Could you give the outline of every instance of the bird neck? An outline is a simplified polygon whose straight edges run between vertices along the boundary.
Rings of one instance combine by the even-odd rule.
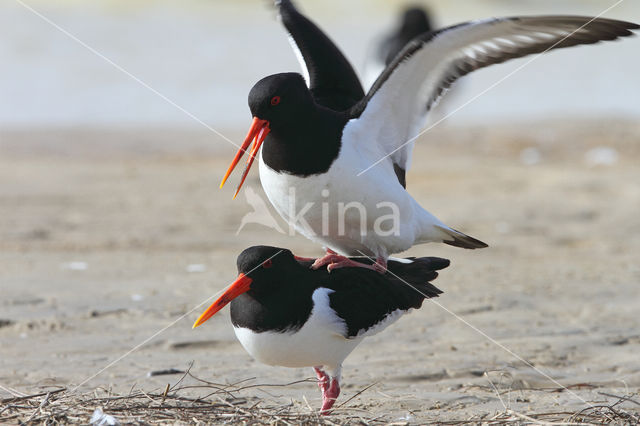
[[[284,172],[303,177],[327,172],[338,155],[341,147],[342,132],[348,120],[347,114],[334,111],[318,106],[309,113],[300,114],[290,119],[286,124],[272,128],[264,143],[262,155],[264,163],[275,171],[280,173]]]
[[[273,283],[262,291],[251,290],[235,298],[231,303],[230,309],[231,319],[234,327],[248,328],[255,332],[286,332],[295,331],[301,328],[310,316],[313,308],[312,296],[316,287],[310,284],[308,277],[303,274],[287,274],[285,283]]]

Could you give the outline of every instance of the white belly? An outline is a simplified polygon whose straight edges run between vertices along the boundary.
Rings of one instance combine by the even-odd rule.
[[[429,232],[433,232],[433,224],[443,225],[438,219],[420,207],[399,183],[391,167],[387,164],[381,164],[360,176],[356,175],[374,162],[366,155],[353,149],[350,145],[344,143],[340,155],[326,173],[303,178],[284,173],[277,173],[264,163],[261,154],[259,162],[260,178],[266,194],[277,211],[290,225],[290,233],[299,232],[307,237],[344,255],[359,255],[361,251],[368,255],[385,256],[406,250],[418,241],[423,242],[429,241]],[[442,236],[435,232],[433,241],[440,241]]]
[[[325,288],[319,288],[312,294],[314,306],[310,317],[301,329],[295,332],[267,332],[257,333],[247,328],[234,328],[237,337],[247,352],[257,360],[265,364],[289,367],[304,367],[323,366],[332,373],[339,374],[339,370],[343,361],[349,354],[362,340],[365,336],[348,339],[344,337],[346,333],[346,325],[329,306],[329,294],[333,291]]]

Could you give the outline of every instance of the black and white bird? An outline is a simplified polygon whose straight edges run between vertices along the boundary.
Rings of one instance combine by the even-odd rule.
[[[249,106],[254,119],[246,138],[224,177],[221,186],[253,142],[237,194],[263,142],[259,165],[261,183],[270,201],[282,217],[299,232],[330,250],[313,267],[328,265],[334,268],[355,265],[345,257],[363,254],[377,258],[376,269],[383,271],[389,254],[405,251],[415,244],[438,242],[469,249],[487,247],[484,243],[448,226],[419,205],[407,191],[405,175],[410,163],[414,141],[424,124],[429,111],[455,80],[477,69],[527,55],[554,49],[615,39],[632,35],[638,24],[611,19],[574,16],[525,16],[472,21],[430,32],[413,40],[396,56],[365,95],[352,67],[339,50],[321,30],[297,11],[289,0],[279,0],[278,5],[281,19],[289,34],[302,65],[305,77],[296,73],[282,73],[269,76],[256,83],[249,93]]]
[[[434,29],[432,25],[430,15],[424,7],[420,6],[414,6],[405,9],[402,14],[400,25],[380,44],[378,54],[379,58],[383,61],[385,65],[389,65],[395,58],[400,51],[412,40],[416,37],[428,33]]]
[[[405,8],[402,12],[397,26],[388,34],[383,39],[376,43],[375,49],[372,49],[372,54],[367,56],[367,61],[364,67],[363,76],[366,87],[370,87],[382,72],[395,58],[400,51],[412,40],[416,37],[434,30],[430,12],[422,4]]]
[[[330,273],[324,269],[316,270],[309,269],[313,259],[297,258],[287,249],[264,246],[254,246],[243,251],[237,258],[238,277],[226,290],[194,323],[194,328],[202,324],[230,302],[231,320],[237,337],[247,352],[257,360],[266,364],[290,367],[314,367],[323,399],[321,411],[325,413],[332,407],[340,392],[340,375],[343,361],[365,337],[378,333],[412,309],[420,308],[425,298],[437,297],[442,292],[428,282],[439,276],[436,271],[448,267],[449,260],[432,257],[399,259],[388,262],[388,274],[382,275],[369,269],[346,268]],[[367,263],[365,259],[353,260]]]

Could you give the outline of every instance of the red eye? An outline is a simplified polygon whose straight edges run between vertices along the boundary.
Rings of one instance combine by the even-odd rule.
[[[273,260],[269,259],[265,261],[264,261],[262,265],[264,269],[265,268],[269,268],[271,267],[273,262],[271,261]]]
[[[281,99],[280,98],[279,96],[273,96],[270,102],[272,106],[275,106],[279,104]]]

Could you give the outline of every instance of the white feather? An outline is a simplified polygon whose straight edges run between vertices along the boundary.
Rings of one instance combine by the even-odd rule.
[[[365,336],[359,336],[351,339],[347,338],[346,324],[331,308],[329,304],[329,295],[334,291],[326,288],[318,288],[312,295],[314,305],[310,317],[302,328],[294,332],[267,332],[257,333],[247,328],[235,328],[236,336],[247,352],[257,360],[265,364],[291,367],[324,366],[334,378],[338,373],[343,361],[362,340]]]
[[[278,173],[265,164],[261,154],[259,162],[260,177],[265,192],[271,203],[292,229],[323,246],[327,246],[343,255],[358,256],[364,254],[375,257],[381,256],[385,258],[390,254],[406,250],[417,242],[441,241],[445,235],[436,226],[448,228],[439,220],[421,207],[400,184],[390,163],[381,164],[375,172],[357,176],[357,171],[365,168],[381,155],[381,151],[364,149],[357,141],[367,140],[367,134],[353,134],[351,123],[344,129],[340,154],[326,173],[304,177],[299,177],[285,173]],[[355,208],[345,208],[356,199],[363,209],[364,216]],[[384,219],[393,213],[390,204],[397,207],[396,220]],[[396,228],[393,233],[380,233],[376,227],[389,232],[395,223]],[[295,220],[296,216],[306,210],[302,221]],[[342,215],[340,206],[344,207]]]
[[[584,17],[558,16],[543,16],[479,20],[442,30],[426,42],[414,44],[418,48],[396,65],[392,65],[384,74],[378,88],[372,95],[362,114],[354,125],[367,130],[369,137],[366,143],[377,142],[385,154],[390,154],[390,160],[408,171],[413,143],[406,143],[416,136],[426,123],[427,113],[445,92],[450,83],[470,71],[500,62],[553,48],[567,36],[570,43],[575,39],[575,44],[600,40],[609,37],[613,32],[626,37],[625,28],[633,28],[633,24],[601,18],[592,20]],[[576,37],[571,38],[574,30]]]
[[[402,316],[407,313],[408,313],[413,309],[406,310],[398,309],[388,314],[383,320],[382,320],[371,327],[367,329],[360,331],[357,335],[357,337],[365,337],[377,334],[379,333],[398,320]]]
[[[302,70],[303,76],[308,87],[310,86],[310,77],[308,69],[306,63],[300,50],[294,38],[288,33],[288,39],[294,53],[299,63]]]

